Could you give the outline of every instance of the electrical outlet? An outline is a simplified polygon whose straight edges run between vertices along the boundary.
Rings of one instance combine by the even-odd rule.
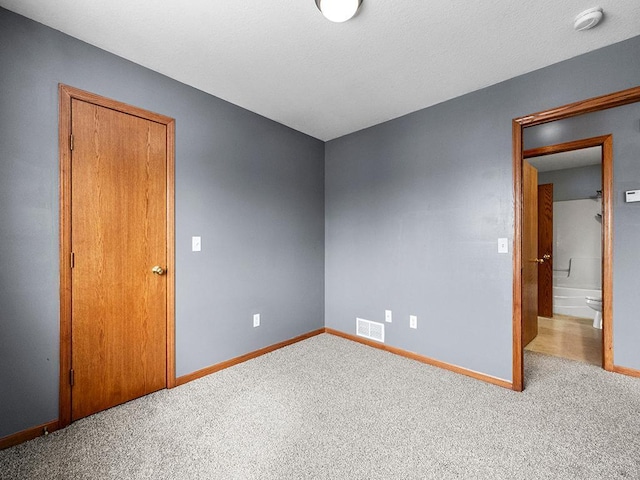
[[[410,315],[409,320],[410,318],[410,328],[415,329],[417,329],[417,316],[413,315]]]
[[[385,310],[385,321],[388,323],[392,323],[392,311],[390,310]]]
[[[260,314],[254,314],[253,317],[253,327],[257,327],[260,326]]]

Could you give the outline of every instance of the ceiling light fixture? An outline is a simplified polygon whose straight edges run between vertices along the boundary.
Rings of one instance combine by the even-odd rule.
[[[599,7],[595,7],[584,11],[577,16],[574,21],[574,29],[577,31],[581,31],[590,29],[596,26],[601,20],[603,16],[603,9]]]
[[[315,0],[316,5],[323,15],[324,17],[333,22],[340,23],[344,22],[352,18],[357,12],[363,0]]]

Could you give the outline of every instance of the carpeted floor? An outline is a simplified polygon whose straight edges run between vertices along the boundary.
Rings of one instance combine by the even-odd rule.
[[[640,479],[640,380],[606,372],[597,367],[534,353],[526,352],[527,390],[517,393],[335,337],[324,334],[171,390],[164,390],[76,422],[64,430],[0,452],[0,479],[11,479],[521,479]]]

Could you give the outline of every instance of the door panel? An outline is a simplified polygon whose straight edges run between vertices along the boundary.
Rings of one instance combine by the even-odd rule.
[[[538,185],[538,257],[546,261],[538,266],[538,316],[553,317],[553,184]]]
[[[166,383],[166,314],[167,298],[165,277],[152,274],[153,265],[167,266],[166,223],[167,133],[164,125],[73,98],[71,113],[71,125],[74,144],[71,161],[71,244],[74,260],[72,272],[72,365],[74,380],[72,391],[72,421],[165,387]]]
[[[538,330],[537,308],[538,304],[538,263],[536,262],[538,250],[538,207],[537,203],[538,183],[538,172],[526,159],[523,163],[523,216],[522,249],[522,342],[523,348],[537,336]]]

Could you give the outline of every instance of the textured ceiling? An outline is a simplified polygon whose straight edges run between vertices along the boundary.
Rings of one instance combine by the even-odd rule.
[[[0,0],[2,6],[187,84],[323,140],[329,140],[560,61],[640,34],[640,0],[603,0],[598,3],[605,9],[605,19],[597,29],[576,33],[571,26],[576,15],[594,4],[580,0],[427,0],[364,0],[359,14],[349,22],[335,25],[322,17],[313,0],[163,0]]]

